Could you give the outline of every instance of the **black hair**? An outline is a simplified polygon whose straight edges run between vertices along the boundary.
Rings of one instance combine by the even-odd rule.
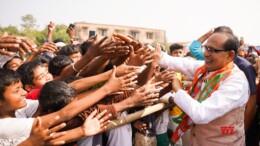
[[[191,52],[187,52],[185,56],[188,57],[194,57]]]
[[[69,86],[69,85],[62,81],[51,81],[47,83],[41,88],[41,90],[39,96],[38,95],[39,104],[43,113],[49,112],[53,112],[57,111],[61,109],[70,103],[72,99],[74,99],[76,95],[76,89],[73,88]]]
[[[21,59],[22,61],[21,57],[17,56],[14,56],[14,57],[7,61],[3,66],[4,69],[7,69],[8,64],[15,58]]]
[[[57,55],[62,55],[69,56],[73,54],[80,53],[81,53],[81,49],[80,49],[79,45],[67,45],[63,47],[62,46],[61,51],[60,49],[57,53]]]
[[[218,33],[222,32],[229,33],[233,35],[233,32],[231,28],[227,26],[219,26],[214,29],[214,33]]]
[[[59,76],[63,69],[67,66],[73,63],[73,61],[70,57],[63,55],[58,55],[54,57],[49,63],[48,69],[49,73],[53,74],[51,75]]]
[[[37,67],[42,66],[43,66],[42,62],[41,62],[38,60],[33,60],[33,61],[26,63],[22,64],[17,70],[17,71],[21,77],[21,81],[24,87],[26,86],[24,85],[34,85],[33,81],[34,77],[34,71]]]
[[[239,41],[237,37],[230,33],[223,32],[221,32],[225,34],[228,38],[224,44],[223,47],[225,50],[232,50],[236,53],[234,54],[237,54],[239,46]]]
[[[63,39],[61,38],[59,38],[55,40],[52,42],[55,43],[61,42],[65,43]]]
[[[21,79],[19,74],[15,71],[7,69],[0,69],[0,100],[4,100],[5,99],[4,96],[5,89],[8,85],[9,86],[14,83],[18,83]]]
[[[249,56],[245,59],[248,60],[253,66],[256,62],[255,59],[253,56]]]
[[[80,46],[81,52],[82,50],[82,55],[83,55],[87,52],[88,48],[92,45],[92,42],[88,41],[83,42]]]
[[[38,55],[36,59],[43,63],[44,65],[45,63],[48,64],[49,63],[52,58],[52,57],[49,56],[44,54],[40,54],[42,55]]]
[[[183,51],[184,46],[178,43],[173,43],[170,47],[170,53],[171,53],[175,50],[177,50],[182,49]]]

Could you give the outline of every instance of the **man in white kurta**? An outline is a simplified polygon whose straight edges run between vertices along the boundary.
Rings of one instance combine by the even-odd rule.
[[[181,87],[177,82],[173,83],[173,88],[176,92],[172,100],[189,116],[193,123],[191,126],[191,141],[192,145],[206,146],[228,145],[241,146],[245,145],[244,124],[244,115],[245,105],[249,96],[249,89],[248,82],[243,72],[234,64],[230,74],[224,81],[220,82],[218,89],[211,94],[210,96],[200,103],[197,100],[199,96],[199,93],[193,98],[185,91],[181,89]],[[205,51],[204,53],[205,61],[193,61],[183,58],[172,57],[166,54],[162,54],[162,57],[159,63],[162,65],[187,75],[190,77],[194,77],[198,68],[205,65],[206,70],[205,75],[200,79],[204,81],[201,86],[201,91],[210,79],[208,77],[228,64],[232,64],[237,51],[235,45],[236,39],[233,35],[226,33],[216,33],[211,36],[205,45]],[[235,127],[231,132],[223,132],[223,127]],[[227,42],[232,45],[226,46]]]

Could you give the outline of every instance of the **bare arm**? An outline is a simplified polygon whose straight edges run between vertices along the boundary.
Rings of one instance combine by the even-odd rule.
[[[56,51],[57,49],[56,45],[54,43],[50,42],[46,43],[43,44],[43,45],[39,47],[37,52],[33,52],[26,60],[24,63],[30,62],[30,61],[34,60],[37,56],[44,52],[48,52],[52,53]]]
[[[92,59],[96,57],[101,55],[106,51],[104,47],[103,42],[108,38],[106,37],[105,37],[100,40],[100,41],[88,48],[88,49],[85,55],[78,61],[74,64],[66,67],[61,73],[60,76],[56,77],[55,80],[61,80],[68,76],[73,75],[75,75],[89,63],[90,63]],[[97,39],[97,37],[94,38]],[[73,67],[74,65],[74,69]]]
[[[19,36],[6,36],[4,37],[0,37],[0,54],[9,55],[7,56],[12,56],[16,53],[14,52],[18,52],[23,55],[27,53],[28,52],[36,52],[37,50],[36,48],[37,46],[33,41],[25,37]]]
[[[100,73],[99,71],[102,70],[104,70],[105,66],[109,63],[109,59],[103,58],[105,57],[100,56],[100,57],[96,59],[91,62],[85,67],[84,68],[79,74],[79,76],[90,76]]]
[[[58,116],[62,117],[54,124],[57,124],[61,122],[70,120],[72,118],[78,114],[91,106],[100,100],[106,95],[119,90],[128,89],[127,87],[129,86],[133,78],[132,78],[127,75],[117,78],[115,77],[115,73],[116,69],[114,69],[113,74],[112,72],[111,77],[106,84],[92,93],[87,96],[87,97],[77,100],[66,106],[60,110],[56,112],[43,116],[42,117],[43,125],[45,126],[48,122],[49,120],[54,118],[54,117]],[[35,127],[35,122],[34,125]]]
[[[82,137],[91,136],[96,134],[106,129],[106,125],[109,124],[109,121],[107,121],[108,119],[111,115],[104,116],[104,113],[105,115],[106,111],[104,111],[96,115],[97,111],[96,110],[90,114],[87,118],[82,126],[77,128],[71,129],[73,130],[66,131],[66,135],[63,136],[59,138],[52,141],[52,142],[65,141],[66,143],[77,140],[78,139]]]
[[[36,126],[33,128],[29,138],[24,141],[17,146],[26,146],[43,145],[60,145],[65,143],[65,141],[61,140],[55,140],[66,134],[66,132],[57,132],[66,126],[66,124],[64,123],[60,124],[57,126],[50,128],[50,125],[54,123],[56,123],[54,122],[60,118],[58,117],[56,117],[50,121],[47,128],[43,127],[42,125],[42,121],[40,117],[37,117],[36,120]],[[54,140],[56,141],[54,142],[50,142]]]
[[[124,100],[120,102],[116,103],[113,105],[117,113],[124,111],[133,107],[139,106],[143,106],[152,105],[153,103],[158,101],[159,99],[158,100],[160,89],[156,86],[162,83],[158,82],[154,84],[151,84],[151,82],[148,82],[147,84],[143,86],[136,90],[135,91],[131,96]]]
[[[69,85],[77,90],[77,93],[82,93],[80,92],[84,91],[89,88],[97,84],[105,81],[109,79],[112,72],[112,70],[111,70],[104,73],[99,74],[95,76],[88,77],[81,79],[75,81],[69,84]],[[118,65],[116,72],[116,76],[119,77],[126,74],[130,73],[132,73],[128,75],[130,76],[134,76],[141,71],[139,67],[129,66],[123,64],[119,66]]]
[[[53,33],[55,29],[55,23],[51,22],[50,22],[48,26],[48,29],[47,40],[50,41],[52,40]]]
[[[245,131],[247,134],[249,127],[250,129],[253,120],[255,116],[257,110],[256,103],[256,94],[252,94],[252,96],[251,94],[246,105],[245,112],[245,117],[244,115],[245,122],[244,120],[245,127]]]

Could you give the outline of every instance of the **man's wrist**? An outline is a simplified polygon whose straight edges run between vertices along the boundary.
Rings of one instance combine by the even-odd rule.
[[[52,40],[50,39],[46,39],[46,42],[52,42]]]

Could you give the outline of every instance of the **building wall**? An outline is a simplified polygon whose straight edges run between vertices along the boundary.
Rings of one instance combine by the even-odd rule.
[[[146,28],[142,28],[126,26],[111,25],[103,24],[97,24],[82,22],[76,22],[75,25],[75,30],[80,40],[84,40],[88,39],[90,34],[93,32],[99,36],[101,36],[101,37],[106,35],[110,36],[114,33],[124,34],[126,35],[130,35],[137,39],[143,43],[148,43],[153,44],[158,42],[159,43],[163,45],[165,45],[166,41],[166,35],[165,30],[153,29]]]

